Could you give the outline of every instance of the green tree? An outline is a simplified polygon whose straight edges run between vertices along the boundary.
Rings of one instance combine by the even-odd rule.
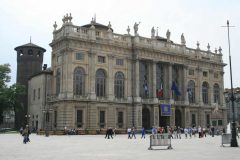
[[[22,108],[23,108],[21,103],[19,101],[20,96],[25,94],[25,86],[18,84],[14,84],[10,86],[7,86],[7,82],[11,81],[10,80],[10,78],[9,73],[11,72],[9,64],[3,64],[5,65],[0,65],[0,125],[3,121],[3,112],[9,110],[13,110],[16,114],[16,111]]]

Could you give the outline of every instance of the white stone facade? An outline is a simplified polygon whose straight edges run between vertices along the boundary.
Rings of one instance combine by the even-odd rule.
[[[111,24],[105,26],[98,23],[93,19],[90,24],[83,26],[75,26],[71,21],[73,17],[66,15],[63,19],[63,25],[58,30],[56,24],[54,25],[53,40],[50,45],[52,48],[52,69],[53,73],[51,85],[52,85],[51,96],[48,97],[47,103],[53,111],[51,115],[52,123],[52,127],[58,130],[63,130],[64,127],[71,128],[79,128],[96,131],[101,128],[105,128],[109,127],[125,129],[134,126],[139,129],[143,126],[147,128],[154,126],[173,126],[178,125],[184,127],[186,126],[199,125],[207,127],[213,119],[218,119],[222,122],[222,126],[226,124],[226,110],[223,100],[223,68],[225,65],[222,60],[221,48],[213,54],[208,46],[208,51],[201,50],[198,42],[197,49],[193,49],[186,47],[183,35],[181,37],[181,44],[173,43],[170,39],[170,32],[167,33],[167,38],[163,38],[155,35],[155,31],[153,29],[151,38],[140,37],[135,27],[135,35],[125,34],[122,35],[114,33]],[[159,104],[170,104],[172,113],[170,117],[161,117]],[[120,84],[119,95],[117,95],[116,76],[118,72],[125,77],[123,81],[119,81]],[[192,89],[190,98],[195,100],[189,100],[190,95],[188,91],[189,80],[194,83],[194,94]],[[172,91],[173,83],[176,82],[180,95],[176,97],[176,93]],[[74,76],[77,68],[79,68],[80,80]],[[164,93],[160,96],[155,92],[162,88]],[[218,109],[218,114],[212,114],[217,105]],[[214,96],[214,84],[218,89]],[[205,90],[203,90],[203,84],[207,84]],[[79,85],[75,85],[75,81],[79,81]],[[104,75],[102,80],[100,74]],[[96,79],[100,76],[99,80]],[[207,91],[207,93],[201,93]]]

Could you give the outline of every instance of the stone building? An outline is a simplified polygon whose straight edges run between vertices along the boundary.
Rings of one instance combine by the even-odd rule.
[[[206,51],[200,49],[199,42],[196,49],[188,48],[183,34],[180,36],[181,44],[174,43],[171,39],[171,34],[169,29],[166,34],[166,38],[158,36],[158,31],[152,28],[151,32],[151,38],[141,37],[138,33],[139,23],[134,24],[134,34],[130,35],[130,29],[128,26],[126,34],[115,34],[110,22],[107,26],[100,24],[93,18],[90,24],[79,26],[73,25],[71,14],[64,16],[62,25],[59,29],[54,23],[53,39],[50,45],[52,48],[52,71],[51,92],[47,97],[46,107],[51,110],[49,117],[51,120],[51,128],[58,130],[62,130],[65,126],[68,128],[76,128],[95,131],[102,128],[112,127],[122,129],[134,126],[139,130],[143,125],[146,129],[155,126],[200,126],[208,127],[215,120],[219,121],[218,125],[221,126],[225,125],[227,121],[227,115],[223,93],[224,89],[223,82],[223,68],[225,65],[222,60],[221,48],[212,52],[208,44]],[[166,117],[164,106],[169,113]],[[29,84],[34,83],[30,80]]]

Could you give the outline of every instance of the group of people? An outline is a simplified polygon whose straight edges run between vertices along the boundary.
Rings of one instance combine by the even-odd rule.
[[[23,137],[23,143],[26,144],[28,142],[30,142],[30,140],[29,136],[31,133],[28,125],[26,125],[26,126],[23,130],[23,127],[20,128],[20,133]]]
[[[110,139],[110,136],[113,140],[113,134],[115,136],[116,127],[115,129],[112,129],[110,126],[106,131],[105,139],[108,138],[106,139]]]

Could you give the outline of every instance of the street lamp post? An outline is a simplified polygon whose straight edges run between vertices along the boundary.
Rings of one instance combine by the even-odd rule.
[[[235,114],[234,102],[236,99],[234,95],[233,89],[232,74],[231,58],[230,45],[229,27],[233,27],[234,26],[229,26],[229,22],[227,19],[227,26],[223,26],[223,27],[227,27],[228,35],[228,40],[229,54],[229,58],[230,72],[231,88],[231,94],[230,99],[232,106],[232,127],[231,131],[232,135],[231,140],[231,147],[238,147],[238,145],[236,137],[236,129]]]
[[[26,114],[28,115],[25,115],[27,122],[26,126],[27,125],[29,125],[29,120],[31,116],[32,115]]]

